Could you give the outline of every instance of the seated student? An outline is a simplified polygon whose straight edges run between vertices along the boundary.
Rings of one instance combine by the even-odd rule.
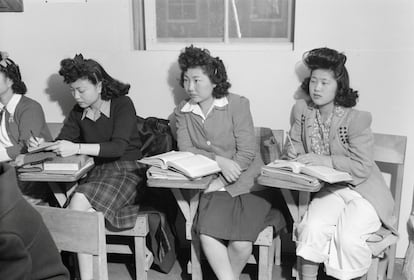
[[[62,262],[61,257],[55,244],[39,213],[23,198],[17,184],[15,171],[13,167],[5,163],[0,163],[0,279],[49,279],[62,280],[69,279],[69,274]]]
[[[252,252],[252,246],[258,235],[266,226],[265,220],[271,209],[271,203],[264,198],[264,191],[253,192],[254,180],[259,174],[263,163],[256,150],[256,141],[252,117],[248,99],[228,91],[230,84],[227,80],[226,69],[221,59],[211,56],[208,50],[191,46],[186,48],[179,56],[178,61],[181,71],[181,83],[189,97],[176,107],[175,112],[177,123],[177,142],[179,150],[201,154],[217,161],[222,171],[219,177],[215,178],[201,196],[197,215],[194,222],[195,228],[200,237],[202,247],[207,259],[218,279],[238,279]]]
[[[349,183],[327,184],[313,198],[305,215],[297,228],[297,254],[301,260],[301,280],[316,279],[319,264],[324,263],[327,274],[338,279],[356,279],[366,274],[370,266],[372,254],[366,243],[367,238],[383,226],[396,234],[393,212],[394,205],[392,196],[373,158],[373,135],[370,127],[372,118],[370,113],[353,109],[357,101],[358,93],[349,86],[349,76],[345,66],[346,58],[344,54],[330,48],[318,48],[305,53],[303,60],[312,73],[304,81],[301,86],[310,97],[309,101],[300,100],[293,106],[292,113],[293,118],[290,133],[293,146],[288,143],[288,157],[305,164],[328,166],[351,174],[354,180]]]
[[[145,170],[136,160],[141,158],[140,148],[141,144],[136,123],[136,112],[131,99],[127,96],[130,86],[111,77],[98,62],[92,59],[86,59],[80,54],[71,59],[65,59],[61,61],[61,66],[59,73],[70,87],[73,95],[77,103],[67,117],[55,144],[47,149],[63,157],[79,154],[83,154],[93,156],[96,165],[80,183],[76,188],[67,208],[84,211],[98,211],[102,212],[110,226],[121,229],[134,227],[138,213],[133,205],[142,188],[144,182]],[[82,279],[92,279],[92,264],[89,256],[79,254],[80,271]],[[44,139],[30,138],[30,145],[35,146]]]
[[[0,52],[0,162],[7,162],[17,160],[23,164],[25,160],[24,154],[27,150],[26,143],[33,134],[48,140],[52,139],[45,121],[44,113],[40,104],[36,101],[25,96],[27,89],[25,84],[22,80],[19,66],[12,60],[8,56],[6,52]],[[38,195],[43,196],[39,192],[30,187],[34,186],[30,183],[18,182],[21,188],[23,193],[28,195],[32,195],[34,190]]]

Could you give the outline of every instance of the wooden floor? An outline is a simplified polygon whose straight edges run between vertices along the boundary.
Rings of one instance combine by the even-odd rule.
[[[118,280],[129,280],[134,279],[131,263],[129,264],[124,264],[129,262],[124,259],[114,259],[110,257],[109,260],[109,279]],[[192,278],[187,273],[183,272],[184,265],[180,265],[180,261],[177,261],[171,271],[167,274],[159,272],[153,267],[149,272],[149,280],[176,280],[180,279],[189,280]],[[290,276],[293,258],[286,257],[282,258],[282,266],[274,266],[272,280],[283,280],[294,279]],[[247,265],[247,266],[240,280],[257,280],[256,274],[255,265]],[[401,274],[403,259],[397,259],[395,269],[393,280],[402,280],[404,279]],[[203,268],[204,280],[212,280],[216,279],[212,271],[208,268],[208,264],[204,263]],[[327,277],[320,273],[319,280],[325,280],[332,279],[334,278]]]

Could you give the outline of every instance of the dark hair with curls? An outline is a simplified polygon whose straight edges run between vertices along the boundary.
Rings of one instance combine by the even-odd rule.
[[[27,88],[24,82],[22,81],[19,67],[14,61],[9,58],[8,59],[8,54],[4,52],[0,52],[0,72],[4,73],[5,77],[10,79],[13,83],[11,88],[14,93],[23,95],[27,92]]]
[[[68,84],[76,81],[79,79],[86,79],[95,85],[102,81],[102,85],[101,98],[104,100],[108,100],[124,95],[128,94],[130,86],[129,84],[125,84],[111,77],[104,69],[99,63],[92,59],[84,59],[82,54],[78,54],[72,59],[63,59],[60,64],[61,66],[59,73],[64,78],[64,82]]]
[[[319,69],[331,70],[337,83],[337,92],[333,104],[345,107],[351,107],[355,106],[359,96],[357,91],[350,88],[349,76],[345,64],[347,59],[345,55],[333,49],[328,48],[317,48],[304,53],[303,60],[306,66],[312,71]],[[308,95],[309,91],[310,76],[302,82],[301,87]]]
[[[209,77],[210,81],[216,85],[213,90],[212,94],[214,98],[220,98],[225,96],[229,94],[228,89],[232,86],[227,80],[227,75],[225,67],[222,61],[219,57],[212,57],[207,49],[203,49],[195,47],[192,45],[186,48],[179,56],[178,61],[181,70],[180,85],[184,88],[184,74],[188,69],[193,68],[200,67],[207,76]]]

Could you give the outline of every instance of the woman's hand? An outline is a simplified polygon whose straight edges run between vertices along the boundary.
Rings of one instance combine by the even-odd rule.
[[[216,156],[216,160],[218,164],[222,171],[222,173],[225,179],[229,182],[235,182],[239,177],[241,173],[241,169],[239,165],[239,164],[232,160],[221,156]]]
[[[332,168],[333,167],[332,162],[332,160],[330,156],[320,155],[312,153],[308,153],[306,154],[300,155],[294,160],[308,165],[320,165],[330,167]]]
[[[77,154],[79,148],[79,144],[78,143],[74,143],[70,141],[64,140],[60,140],[56,142],[55,143],[55,144],[47,148],[46,149],[46,150],[55,152],[58,155],[65,157]]]
[[[22,166],[24,164],[24,160],[25,156],[24,154],[20,154],[15,158],[14,163],[14,165],[18,167]]]
[[[32,137],[34,136],[30,137],[26,142],[26,145],[29,147],[36,147],[40,145],[41,143],[45,142],[44,138],[38,137]]]

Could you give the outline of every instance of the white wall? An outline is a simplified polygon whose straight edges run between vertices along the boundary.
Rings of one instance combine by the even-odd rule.
[[[377,132],[404,135],[408,136],[408,142],[399,232],[401,236],[397,250],[397,257],[403,257],[408,243],[406,223],[411,210],[414,179],[414,146],[414,127],[410,122],[413,118],[410,113],[414,102],[414,86],[412,82],[414,57],[414,0],[315,0],[309,1],[297,0],[296,9],[295,43],[293,51],[218,51],[211,49],[212,53],[221,57],[227,66],[230,79],[233,85],[232,91],[246,96],[250,99],[255,125],[288,129],[288,118],[301,75],[296,69],[303,52],[315,47],[326,46],[343,51],[347,54],[352,86],[360,92],[359,109],[370,111],[374,116],[373,130]],[[47,121],[62,121],[73,102],[57,73],[60,60],[80,52],[86,57],[94,58],[101,62],[111,75],[131,84],[130,96],[134,100],[138,114],[145,116],[169,117],[175,105],[174,96],[183,94],[177,83],[178,73],[175,62],[179,53],[175,51],[134,51],[132,45],[132,16],[130,0],[90,0],[86,3],[47,3],[43,0],[24,0],[24,13],[0,13],[0,50],[7,50],[13,59],[20,64],[24,80],[29,88],[28,96],[36,99],[44,106]]]

